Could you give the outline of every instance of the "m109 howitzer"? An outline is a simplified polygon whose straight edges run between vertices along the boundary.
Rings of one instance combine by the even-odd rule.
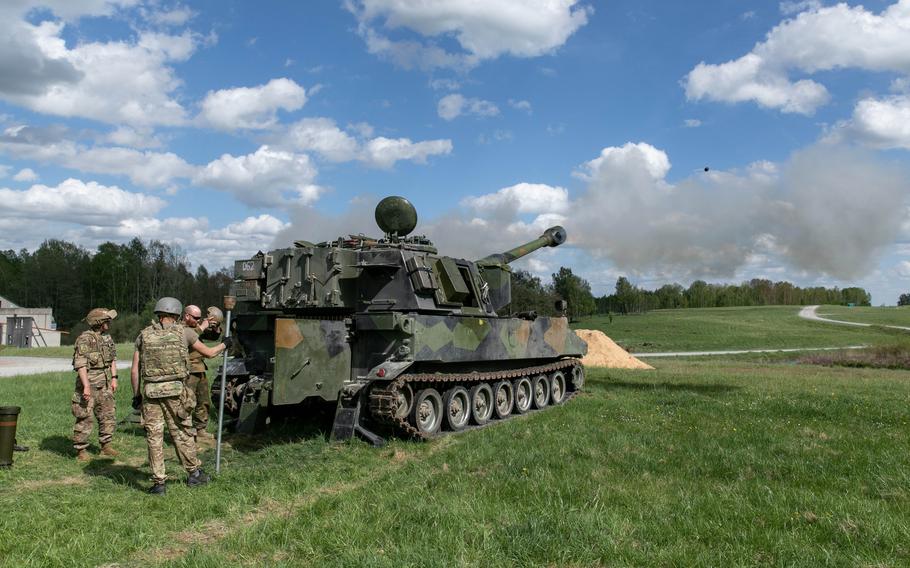
[[[376,208],[376,221],[385,234],[381,240],[358,235],[316,244],[297,240],[293,247],[270,251],[236,262],[232,293],[237,300],[233,332],[241,354],[229,360],[225,410],[236,418],[236,429],[249,432],[262,424],[272,410],[315,400],[336,403],[333,439],[347,439],[356,433],[377,444],[383,440],[376,432],[390,429],[421,438],[443,431],[455,431],[563,402],[583,385],[584,371],[579,360],[588,347],[569,327],[566,317],[538,317],[534,314],[511,315],[510,263],[544,246],[559,246],[567,238],[563,227],[553,227],[538,238],[519,247],[475,261],[441,255],[425,236],[408,236],[417,225],[416,211],[404,197],[387,197]]]

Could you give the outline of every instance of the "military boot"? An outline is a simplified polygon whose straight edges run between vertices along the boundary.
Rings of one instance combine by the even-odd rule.
[[[92,460],[90,455],[86,449],[81,449],[77,451],[76,458],[79,461],[83,461],[83,462]]]
[[[106,444],[102,446],[100,453],[107,456],[115,457],[119,455],[119,452],[113,448],[111,444]]]
[[[166,484],[163,482],[159,483],[155,483],[151,488],[147,490],[148,493],[154,495],[162,495],[166,494]]]
[[[206,484],[210,481],[210,477],[200,468],[190,474],[187,480],[187,485],[191,487],[198,486]]]

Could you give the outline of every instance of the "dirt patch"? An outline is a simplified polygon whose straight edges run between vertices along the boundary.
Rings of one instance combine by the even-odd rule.
[[[626,369],[653,369],[653,367],[636,358],[623,349],[601,331],[579,329],[575,332],[588,344],[588,351],[586,356],[582,358],[583,365],[593,367],[621,368]]]

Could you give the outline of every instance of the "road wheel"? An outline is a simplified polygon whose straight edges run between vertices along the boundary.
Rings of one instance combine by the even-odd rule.
[[[584,368],[581,364],[577,364],[572,368],[571,379],[572,386],[573,390],[578,391],[582,391],[585,381],[585,373]]]
[[[555,371],[550,377],[551,404],[556,405],[560,404],[565,400],[566,392],[566,379],[564,374],[560,371]]]
[[[497,419],[505,419],[512,413],[514,404],[514,392],[512,382],[503,380],[496,383],[493,387],[494,404],[493,411]]]
[[[443,409],[442,398],[436,390],[431,388],[419,390],[415,397],[409,419],[410,424],[422,434],[432,435],[439,431],[442,421]]]
[[[532,381],[533,403],[534,408],[541,409],[548,406],[550,399],[550,383],[548,378],[545,374],[541,374],[534,377]]]
[[[397,409],[394,416],[399,419],[405,419],[411,412],[414,401],[414,393],[412,387],[406,383],[398,390],[397,397]]]
[[[461,431],[466,427],[470,419],[471,413],[471,398],[467,390],[461,386],[456,386],[447,390],[443,398],[444,417],[446,429],[452,431]]]
[[[494,403],[493,392],[489,384],[485,383],[478,383],[470,389],[471,411],[471,415],[473,423],[478,425],[482,425],[488,422],[492,416]]]
[[[514,380],[512,384],[514,396],[514,410],[516,414],[524,414],[530,409],[532,402],[532,395],[533,391],[530,379],[527,377],[522,377]]]

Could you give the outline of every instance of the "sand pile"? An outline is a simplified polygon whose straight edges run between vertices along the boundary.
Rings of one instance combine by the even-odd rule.
[[[653,369],[653,367],[637,359],[619,346],[601,331],[579,329],[575,332],[588,344],[588,351],[586,356],[581,359],[584,366],[635,369]]]

